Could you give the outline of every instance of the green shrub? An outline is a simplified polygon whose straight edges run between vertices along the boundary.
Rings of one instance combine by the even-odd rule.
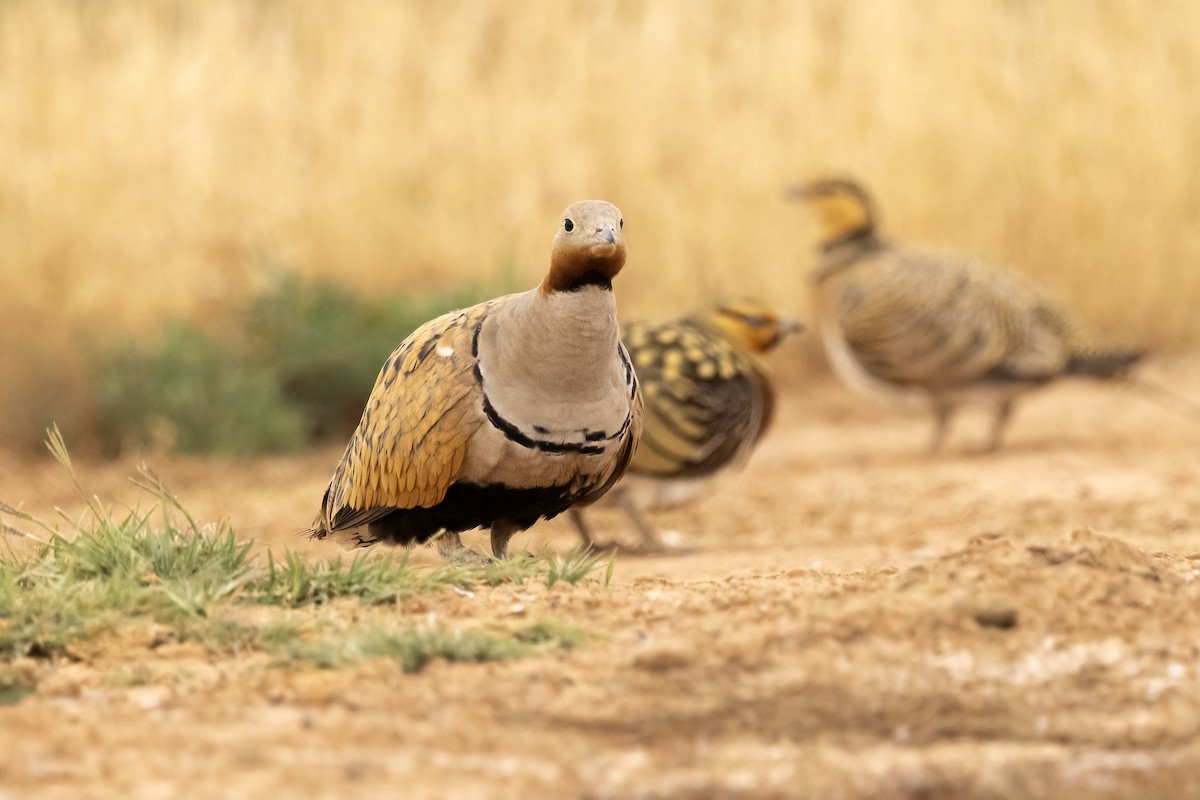
[[[281,268],[265,291],[251,298],[213,334],[189,322],[171,322],[155,341],[127,341],[91,351],[90,370],[96,410],[95,437],[110,454],[128,448],[166,448],[181,452],[238,455],[295,450],[317,439],[346,436],[356,424],[382,362],[393,349],[420,324],[447,311],[472,304],[500,291],[506,280],[453,292],[364,299],[328,279],[307,279]]]
[[[96,396],[97,436],[108,451],[118,451],[126,447],[166,447],[180,452],[237,455],[299,448],[309,440],[311,424],[301,411],[288,402],[271,371],[246,362],[230,345],[188,323],[170,323],[155,343],[128,342],[97,354],[93,361],[93,390]]]
[[[306,279],[291,271],[279,270],[268,288],[250,301],[238,321],[247,360],[261,370],[271,372],[284,397],[309,422],[312,437],[346,436],[356,424],[383,361],[402,340],[423,323],[450,310],[471,305],[491,296],[498,287],[472,286],[458,291],[393,296],[368,301],[328,279]]]

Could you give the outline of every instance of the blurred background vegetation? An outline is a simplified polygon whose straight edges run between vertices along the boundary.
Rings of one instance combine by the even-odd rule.
[[[147,449],[234,455],[294,450],[316,440],[346,437],[358,421],[383,360],[409,331],[449,309],[470,305],[505,291],[499,286],[465,286],[453,292],[389,295],[379,299],[364,299],[326,278],[305,279],[288,270],[279,270],[269,286],[226,315],[214,329],[186,320],[170,320],[155,336],[124,339],[84,349],[90,380],[94,417],[84,433],[105,453]]]
[[[1100,331],[1168,353],[1200,343],[1199,99],[1200,7],[1185,0],[1061,0],[805,0],[515,0],[365,0],[333,5],[315,0],[4,0],[0,7],[0,280],[0,447],[37,444],[52,418],[76,441],[104,449],[159,447],[235,452],[293,447],[348,424],[386,353],[418,322],[452,306],[539,281],[560,208],[584,196],[609,198],[624,209],[631,259],[617,286],[623,316],[663,316],[729,295],[759,296],[803,316],[813,230],[797,209],[781,201],[784,183],[831,172],[856,174],[876,192],[889,232],[903,239],[1014,264],[1072,303]]]

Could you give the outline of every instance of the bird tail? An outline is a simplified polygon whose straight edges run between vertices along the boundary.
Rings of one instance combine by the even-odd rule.
[[[321,508],[309,529],[305,533],[311,538],[320,539],[324,539],[332,533],[332,526],[328,510],[330,502],[331,487],[327,489],[322,498]]]
[[[1125,377],[1129,371],[1144,355],[1143,350],[1094,350],[1076,353],[1071,356],[1066,367],[1066,374],[1070,375],[1103,379],[1116,379]]]

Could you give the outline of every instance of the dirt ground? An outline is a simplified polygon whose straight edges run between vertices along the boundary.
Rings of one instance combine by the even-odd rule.
[[[21,797],[304,797],[859,798],[1196,797],[1200,785],[1200,422],[1171,413],[1126,388],[1063,384],[1032,396],[1018,410],[1006,449],[990,456],[970,452],[986,433],[985,417],[966,415],[943,457],[923,456],[930,421],[878,409],[826,380],[789,380],[778,425],[744,471],[725,480],[699,505],[655,516],[693,555],[618,558],[614,585],[503,586],[463,595],[451,591],[370,613],[434,616],[451,624],[475,618],[554,618],[600,635],[573,652],[479,666],[436,662],[414,676],[383,660],[340,671],[273,666],[261,657],[215,658],[185,645],[151,648],[143,641],[95,649],[82,663],[39,664],[39,692],[0,711],[0,800]],[[240,534],[272,547],[326,553],[328,546],[300,540],[339,452],[328,449],[298,457],[243,460],[149,459],[199,519],[229,518]],[[54,464],[0,457],[0,498],[36,513],[82,513],[68,481]],[[87,487],[110,502],[133,497],[132,462],[77,465]],[[1149,364],[1144,375],[1200,399],[1200,358]],[[565,521],[542,523],[524,537],[525,546],[569,549],[575,541]],[[596,526],[628,541],[632,531],[614,512],[599,512]]]

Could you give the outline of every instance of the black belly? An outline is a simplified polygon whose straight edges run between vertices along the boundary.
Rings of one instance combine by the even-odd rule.
[[[368,533],[377,541],[402,545],[424,542],[443,529],[458,532],[481,527],[490,527],[496,520],[505,520],[518,526],[520,530],[527,529],[540,519],[548,519],[558,515],[581,499],[582,494],[567,487],[515,488],[499,485],[479,485],[457,482],[451,486],[441,503],[428,508],[396,509],[369,524]]]

